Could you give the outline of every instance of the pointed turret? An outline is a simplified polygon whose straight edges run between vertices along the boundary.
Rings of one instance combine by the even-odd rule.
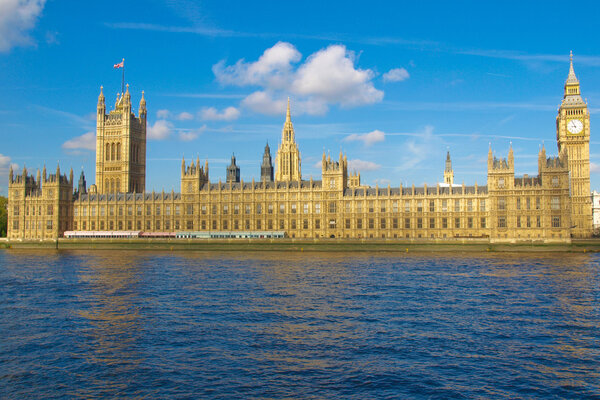
[[[261,180],[264,182],[272,182],[274,178],[274,169],[272,164],[272,160],[269,146],[267,141],[267,143],[264,150],[262,163],[261,166]]]
[[[491,145],[491,141],[489,145],[488,158],[488,170],[491,170],[493,166],[493,154]]]
[[[227,172],[226,178],[226,182],[231,183],[239,183],[240,181],[240,170],[239,166],[236,165],[236,160],[235,155],[232,155],[231,160],[231,164],[227,167],[226,174]]]
[[[286,118],[282,132],[282,139],[277,153],[276,160],[277,169],[275,179],[277,181],[297,181],[301,180],[301,161],[299,151],[295,139],[295,135],[293,125],[291,119],[290,104],[289,97],[288,100]]]
[[[12,164],[10,164],[9,169],[9,183],[13,183],[14,179],[14,175],[13,168]]]
[[[182,158],[181,171],[182,175],[186,174],[185,173],[185,159],[183,156]]]
[[[514,154],[512,146],[512,142],[510,142],[510,144],[508,156],[508,167],[512,169],[514,169]]]
[[[571,50],[570,53],[570,66],[568,76],[566,82],[566,84],[578,84],[579,82],[575,74],[573,64],[573,54]]]
[[[77,194],[80,195],[87,194],[87,187],[84,172],[82,168],[78,184]]]
[[[36,180],[37,184],[40,185],[41,181],[41,174],[39,168],[37,169]]]
[[[145,117],[147,113],[146,105],[146,101],[144,95],[144,91],[142,91],[142,95],[140,100],[139,109],[139,115],[140,117],[144,116]]]
[[[575,74],[573,66],[573,55],[571,50],[570,57],[570,64],[569,71],[564,87],[564,95],[562,104],[573,105],[581,105],[585,104],[583,100],[580,95],[580,84],[578,79]]]
[[[44,183],[47,179],[47,173],[45,164],[44,164],[42,172],[42,176]]]
[[[71,166],[69,174],[69,183],[72,184],[73,184],[73,169]]]

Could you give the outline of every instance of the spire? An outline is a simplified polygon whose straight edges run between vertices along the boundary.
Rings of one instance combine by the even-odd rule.
[[[182,162],[181,167],[182,175],[186,174],[185,173],[185,159],[186,158],[182,157]]]
[[[103,93],[103,86],[100,86],[100,93],[98,99],[98,105],[104,105],[105,101],[105,97]]]
[[[508,167],[510,168],[514,168],[514,154],[512,146],[512,142],[511,140],[510,144],[508,156]]]
[[[12,164],[10,164],[9,169],[9,183],[13,183],[13,179],[14,175],[13,168]]]
[[[445,171],[448,172],[452,171],[452,165],[449,151],[448,149],[445,165]]]
[[[290,102],[290,99],[288,95],[287,104],[286,121],[287,122],[291,122]]]
[[[139,115],[145,114],[146,112],[146,101],[144,96],[144,92],[142,89],[142,95],[140,100],[139,109]]]
[[[286,115],[286,119],[284,125],[284,127],[282,133],[282,143],[290,142],[294,142],[294,130],[293,125],[291,119],[290,104],[290,100],[288,96],[287,110]]]
[[[573,54],[571,50],[570,55],[570,66],[568,76],[566,82],[566,84],[578,84],[579,82],[575,74],[573,66]]]

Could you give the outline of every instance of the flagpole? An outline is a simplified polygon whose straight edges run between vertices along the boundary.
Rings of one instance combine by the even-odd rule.
[[[125,71],[124,62],[124,57],[122,60],[123,67],[122,68],[122,93],[124,93],[124,69]]]

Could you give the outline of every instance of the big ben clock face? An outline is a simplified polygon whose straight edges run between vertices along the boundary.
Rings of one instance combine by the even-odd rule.
[[[583,130],[583,124],[581,120],[577,119],[574,119],[567,122],[567,129],[569,133],[574,134],[578,134],[582,132]]]

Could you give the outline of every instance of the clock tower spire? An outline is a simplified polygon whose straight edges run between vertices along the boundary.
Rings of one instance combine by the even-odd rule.
[[[592,232],[592,211],[590,197],[590,173],[589,152],[590,130],[590,117],[587,103],[582,99],[580,91],[580,84],[575,74],[573,66],[573,56],[571,51],[569,72],[564,87],[564,95],[556,119],[557,139],[559,154],[566,154],[570,176],[572,235],[576,237],[590,237]]]

